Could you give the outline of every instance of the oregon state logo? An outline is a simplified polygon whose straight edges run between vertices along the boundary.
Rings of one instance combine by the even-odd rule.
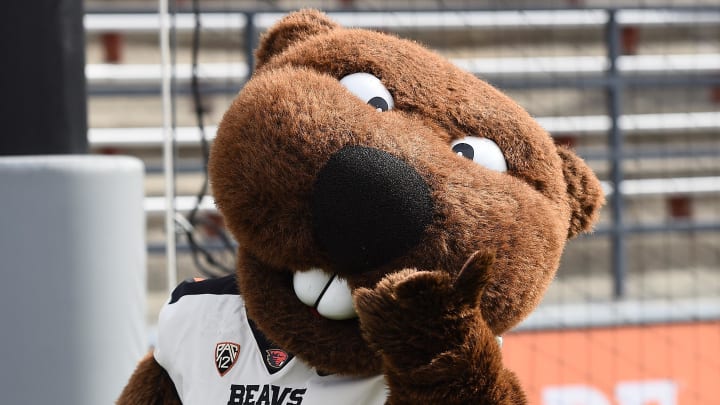
[[[289,354],[283,350],[279,349],[269,349],[265,351],[267,355],[266,358],[267,364],[272,367],[278,369],[283,367],[288,360]]]
[[[235,364],[239,354],[240,345],[232,342],[221,342],[216,344],[215,351],[215,362],[216,368],[222,378]]]

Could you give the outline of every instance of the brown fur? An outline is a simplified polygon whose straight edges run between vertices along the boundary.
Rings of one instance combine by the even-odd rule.
[[[514,374],[504,368],[495,338],[519,323],[535,308],[555,273],[567,238],[591,229],[603,200],[599,182],[581,159],[568,149],[556,148],[550,137],[523,109],[500,92],[418,44],[381,33],[342,28],[317,11],[306,10],[288,16],[264,35],[257,53],[258,69],[226,112],[211,152],[210,173],[217,204],[240,247],[237,274],[250,317],[270,339],[321,371],[357,376],[385,373],[390,389],[389,403],[438,403],[525,404],[526,400]],[[360,275],[335,264],[314,238],[311,198],[316,177],[332,154],[349,145],[370,147],[392,154],[415,169],[430,188],[434,212],[420,242],[405,253]],[[292,273],[314,267],[344,276],[354,291],[357,320],[334,321],[314,316],[293,294]],[[494,172],[453,153],[449,142],[469,135],[489,138],[500,146],[508,165],[507,173]],[[395,108],[381,114],[359,100],[337,81],[354,72],[372,73],[382,81],[394,98]]]
[[[181,405],[173,383],[164,369],[156,362],[150,352],[146,357],[142,359],[124,390],[117,401],[117,405],[137,405],[141,404],[152,405]]]
[[[589,169],[572,151],[563,146],[558,146],[558,152],[564,162],[563,166],[563,170],[567,185],[567,191],[572,214],[571,223],[568,236],[569,238],[575,236],[579,233],[589,231],[598,218],[599,212],[597,209],[598,202],[604,202],[604,193],[594,174]]]

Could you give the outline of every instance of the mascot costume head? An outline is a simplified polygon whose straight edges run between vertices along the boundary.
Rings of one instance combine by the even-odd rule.
[[[373,31],[343,28],[318,11],[306,10],[285,16],[262,37],[257,54],[257,69],[224,116],[211,152],[210,173],[216,204],[239,245],[237,270],[229,296],[241,304],[233,315],[209,313],[204,317],[246,317],[255,338],[281,350],[283,363],[293,362],[310,370],[308,379],[294,381],[283,402],[279,402],[283,386],[238,374],[237,380],[225,382],[224,403],[233,403],[233,391],[245,403],[321,403],[331,391],[339,396],[327,403],[452,404],[525,404],[525,396],[513,372],[504,368],[497,338],[520,322],[537,306],[556,271],[567,240],[593,226],[604,197],[597,178],[574,152],[554,144],[550,136],[517,104],[491,86],[416,43]],[[214,348],[185,346],[185,351],[158,353],[142,362],[120,400],[135,403],[190,403],[191,392],[213,384],[188,385],[189,374],[176,365]],[[233,361],[251,350],[251,342],[236,342],[239,349],[219,349]],[[184,286],[188,294],[176,291],[168,306],[179,304],[198,287]],[[199,334],[217,332],[196,324]],[[223,335],[230,343],[242,338]]]

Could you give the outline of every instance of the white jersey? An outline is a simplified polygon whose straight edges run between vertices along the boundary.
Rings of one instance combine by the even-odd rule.
[[[171,299],[160,312],[157,344],[154,354],[156,360],[169,374],[183,403],[187,405],[240,404],[271,405],[384,404],[388,393],[383,375],[366,378],[355,378],[333,375],[321,376],[313,368],[268,341],[247,317],[244,302],[237,291],[234,276],[219,279],[182,283],[173,293]]]

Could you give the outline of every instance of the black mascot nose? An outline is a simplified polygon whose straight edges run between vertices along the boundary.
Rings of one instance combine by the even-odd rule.
[[[412,166],[385,151],[364,146],[346,146],[331,156],[316,178],[312,196],[312,212],[315,237],[318,243],[341,272],[360,272],[372,269],[400,256],[419,243],[433,216],[433,203],[428,185]]]

